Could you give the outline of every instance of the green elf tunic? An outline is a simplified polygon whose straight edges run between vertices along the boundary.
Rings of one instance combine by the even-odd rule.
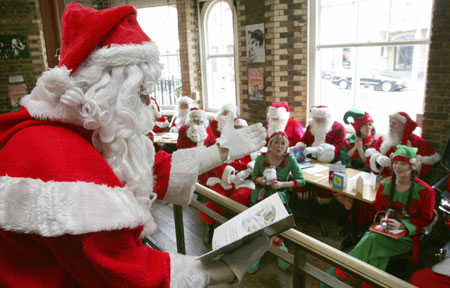
[[[396,190],[393,199],[393,207],[394,211],[393,216],[404,224],[409,234],[399,239],[392,238],[370,231],[365,233],[361,240],[349,254],[382,270],[386,269],[390,257],[401,254],[407,253],[413,250],[413,256],[416,264],[418,263],[419,249],[419,240],[421,236],[422,228],[430,224],[434,216],[435,198],[435,192],[428,184],[416,177],[410,205],[406,208],[409,190],[401,193]],[[375,211],[386,211],[390,206],[389,194],[391,182],[391,176],[380,184],[375,201]],[[374,219],[377,224],[379,219]]]
[[[283,182],[290,181],[294,181],[295,184],[294,187],[300,187],[305,185],[305,180],[300,167],[297,162],[296,158],[288,152],[284,155],[284,158],[276,170],[277,172],[277,180]],[[251,192],[251,202],[256,203],[261,189],[264,187],[265,191],[264,198],[269,196],[276,192],[278,192],[282,201],[286,206],[289,212],[292,210],[289,207],[290,195],[289,188],[284,188],[275,190],[270,188],[270,186],[262,186],[255,183],[257,188]],[[266,168],[270,168],[270,164],[266,160],[266,153],[263,153],[257,157],[254,168],[253,175],[253,182],[257,178],[263,176],[263,173]]]
[[[370,167],[365,166],[365,164],[362,160],[359,154],[358,150],[356,150],[352,157],[348,156],[348,152],[354,147],[356,140],[356,134],[354,133],[346,137],[342,150],[340,154],[340,159],[343,165],[357,169],[363,171],[370,171]],[[370,148],[371,148],[377,139],[374,135],[370,135],[367,137],[363,138],[363,151],[365,151]]]

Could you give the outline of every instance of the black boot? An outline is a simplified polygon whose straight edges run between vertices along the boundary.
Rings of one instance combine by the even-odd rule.
[[[208,244],[211,245],[212,243],[212,239],[214,231],[214,224],[207,224],[206,227],[204,236],[203,241],[204,244]]]

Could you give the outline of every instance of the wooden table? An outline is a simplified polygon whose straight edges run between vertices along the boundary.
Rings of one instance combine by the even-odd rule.
[[[154,142],[160,144],[172,144],[176,145],[177,143],[177,141],[178,133],[170,132],[159,132],[161,133],[156,133],[156,135],[154,137]]]

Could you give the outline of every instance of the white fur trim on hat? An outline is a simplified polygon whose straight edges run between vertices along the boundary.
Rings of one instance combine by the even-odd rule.
[[[39,179],[3,176],[0,179],[0,227],[5,230],[26,233],[32,233],[47,237],[54,237],[66,234],[76,235],[107,230],[117,230],[125,228],[134,228],[144,224],[143,236],[148,235],[156,229],[156,225],[150,212],[153,200],[136,198],[132,192],[125,187],[112,187],[84,182],[63,182],[51,181],[45,182]]]
[[[159,61],[159,51],[158,47],[154,41],[139,44],[112,45],[109,47],[103,47],[92,52],[83,65],[93,65],[105,68],[107,67],[118,66],[134,65],[142,63],[147,63],[157,65],[160,70],[162,66]]]
[[[323,107],[317,108],[319,107],[312,107],[311,110],[311,117],[323,118],[327,118],[331,117],[331,113],[329,109],[330,108]]]
[[[193,99],[187,96],[183,96],[177,99],[177,104],[178,106],[184,103],[189,105],[189,106],[193,104]]]
[[[407,121],[406,117],[405,117],[398,112],[391,114],[388,116],[396,118],[398,120],[403,124],[405,124]]]
[[[207,114],[204,110],[196,109],[198,110],[193,110],[189,112],[189,116],[188,116],[189,118],[196,117],[201,117],[203,119],[209,119],[207,118]]]
[[[221,179],[226,183],[230,184],[231,182],[231,178],[232,174],[234,174],[236,170],[235,169],[235,168],[229,165],[227,165],[224,170],[222,174],[222,175]]]
[[[278,107],[269,106],[267,114],[267,118],[269,119],[274,118],[285,119],[289,119],[290,115],[290,112],[287,112],[286,108],[282,107]]]
[[[219,114],[224,111],[227,111],[232,112],[235,117],[237,116],[237,109],[236,105],[229,103],[228,103],[224,105],[220,108],[219,113]]]

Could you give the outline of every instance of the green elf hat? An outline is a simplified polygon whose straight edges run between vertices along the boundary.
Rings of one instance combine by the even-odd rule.
[[[395,161],[400,161],[405,162],[411,164],[413,170],[419,170],[420,165],[420,161],[417,154],[418,148],[414,147],[410,147],[403,145],[397,145],[396,150],[395,152],[391,154],[391,164]]]
[[[350,124],[354,127],[355,131],[359,131],[360,128],[368,122],[373,122],[373,120],[369,114],[360,110],[356,109],[351,109],[346,112],[343,118],[343,119],[346,124]],[[351,117],[355,120],[353,122],[349,122],[347,118]]]

